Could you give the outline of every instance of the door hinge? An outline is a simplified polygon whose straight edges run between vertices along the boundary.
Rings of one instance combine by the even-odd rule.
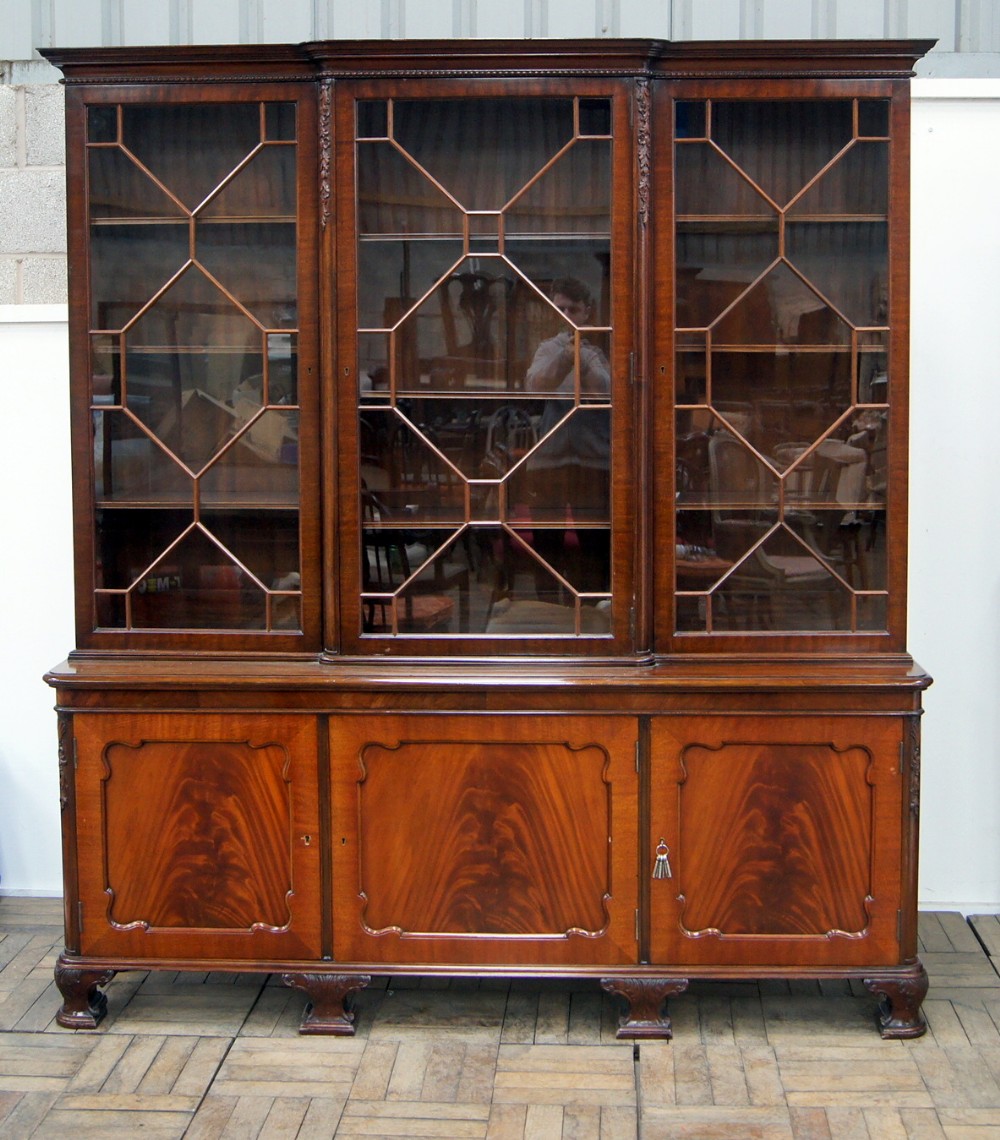
[[[72,753],[74,770],[78,768],[78,741],[75,735],[72,739]]]
[[[635,922],[635,937],[636,943],[640,941],[641,934],[640,927],[640,911],[637,907],[634,912]]]
[[[78,933],[82,934],[84,926],[84,904],[81,899],[77,904],[77,913]]]
[[[637,740],[635,744],[635,770],[638,774],[640,772],[641,752],[641,748],[640,741]]]
[[[902,938],[902,914],[901,910],[897,910],[897,942],[901,942]]]

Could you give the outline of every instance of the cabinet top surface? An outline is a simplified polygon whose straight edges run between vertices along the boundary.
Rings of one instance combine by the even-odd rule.
[[[323,41],[293,45],[161,46],[116,48],[49,48],[41,53],[73,82],[105,82],[116,79],[169,81],[195,77],[246,78],[251,68],[256,78],[302,78],[411,73],[442,76],[486,72],[514,75],[591,74],[677,77],[809,75],[866,78],[908,78],[916,61],[934,45],[932,40],[781,40],[668,42],[659,40],[598,38],[582,39],[489,40],[482,39]]]
[[[44,679],[55,688],[120,687],[124,689],[198,688],[323,689],[380,689],[396,691],[476,691],[587,690],[650,691],[745,690],[776,691],[861,690],[877,688],[924,689],[932,680],[906,653],[870,659],[858,657],[821,661],[798,658],[763,660],[737,656],[701,661],[681,657],[644,665],[614,666],[535,661],[509,662],[504,665],[433,661],[415,669],[412,663],[358,660],[334,662],[307,660],[148,658],[137,671],[135,659],[118,657],[76,657],[51,669]]]

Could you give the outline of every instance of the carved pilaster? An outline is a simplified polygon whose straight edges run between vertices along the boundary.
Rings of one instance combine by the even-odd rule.
[[[64,813],[70,801],[70,782],[72,778],[70,767],[72,763],[72,715],[65,713],[59,713],[57,717],[57,733],[58,763],[60,798],[60,809]]]
[[[912,716],[909,723],[908,747],[909,787],[909,809],[914,818],[919,817],[921,768],[920,743],[920,725],[918,716]]]
[[[639,225],[644,228],[648,225],[650,205],[651,133],[651,87],[648,80],[639,80],[636,86],[638,187],[637,192]]]
[[[332,110],[333,80],[327,79],[321,83],[319,98],[319,132],[320,214],[321,228],[326,228],[330,219],[332,195],[331,175],[332,165]]]

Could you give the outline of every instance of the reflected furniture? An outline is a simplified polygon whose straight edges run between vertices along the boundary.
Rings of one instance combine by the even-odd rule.
[[[116,970],[273,971],[309,997],[302,1032],[353,1034],[352,996],[378,974],[591,978],[622,999],[621,1037],[670,1037],[667,1001],[695,978],[856,978],[874,994],[883,1036],[919,1036],[926,974],[916,954],[920,694],[929,682],[905,649],[909,75],[926,42],[692,42],[602,41],[378,41],[208,48],[50,49],[66,84],[77,645],[46,677],[57,693],[67,941],[56,970],[63,1026],[96,1026]]]

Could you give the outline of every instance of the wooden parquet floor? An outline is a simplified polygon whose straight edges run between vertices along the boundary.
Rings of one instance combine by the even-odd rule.
[[[358,995],[359,1027],[355,1039],[300,1037],[297,1032],[305,998],[271,977],[228,974],[119,974],[107,988],[110,1013],[97,1031],[64,1031],[53,1020],[60,1000],[51,976],[61,941],[61,907],[57,899],[0,898],[0,1138],[139,1137],[197,1140],[355,1137],[484,1138],[491,1140],[666,1140],[670,1138],[959,1139],[1000,1136],[1000,923],[995,915],[970,921],[949,913],[921,915],[921,954],[931,976],[927,1036],[912,1042],[882,1042],[874,1028],[872,995],[851,983],[697,983],[670,1003],[675,1040],[631,1045],[614,1040],[618,1010],[596,984],[392,979]]]

